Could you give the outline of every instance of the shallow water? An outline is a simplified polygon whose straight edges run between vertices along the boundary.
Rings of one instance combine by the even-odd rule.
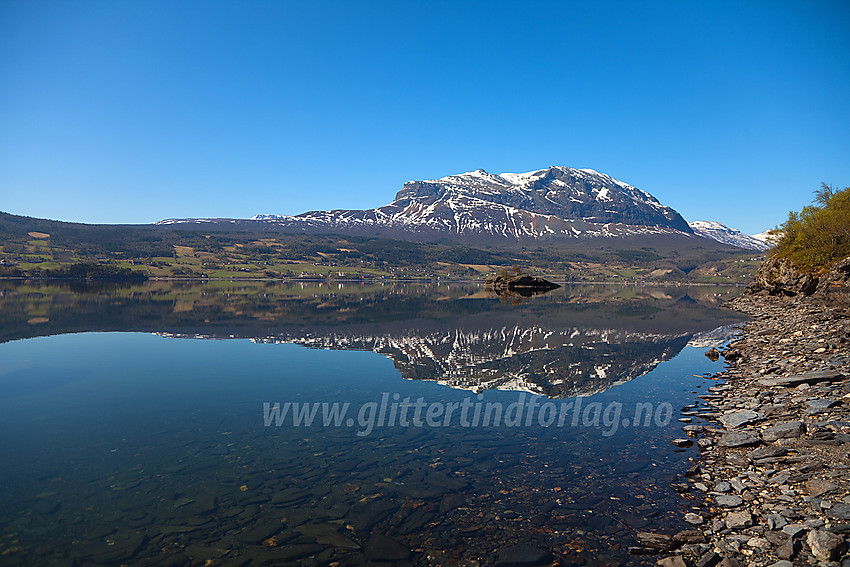
[[[0,296],[1,336],[0,352],[0,564],[250,565],[475,564],[493,563],[506,548],[522,542],[548,551],[561,565],[640,564],[648,560],[626,554],[636,530],[678,531],[686,502],[669,487],[672,478],[688,469],[696,449],[678,450],[669,441],[681,436],[680,410],[712,382],[701,377],[722,369],[703,355],[706,346],[724,339],[696,335],[738,320],[716,306],[735,289],[570,288],[512,305],[487,296],[478,286],[309,286],[151,284],[129,288],[72,290],[59,286],[23,286],[6,283]],[[330,409],[348,404],[346,415],[324,426],[323,403]],[[316,408],[316,418],[307,427],[302,411]],[[274,404],[289,412],[276,424]]]

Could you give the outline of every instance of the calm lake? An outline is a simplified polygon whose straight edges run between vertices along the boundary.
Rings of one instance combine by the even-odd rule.
[[[742,317],[719,306],[742,288],[570,286],[533,298],[499,299],[473,283],[429,285],[337,283],[154,282],[124,287],[87,288],[65,284],[3,281],[0,292],[0,565],[505,565],[521,561],[568,565],[652,565],[656,558],[628,555],[636,530],[679,532],[689,502],[669,486],[698,456],[697,448],[677,449],[670,441],[684,436],[679,418],[713,382],[705,377],[723,368],[704,356],[705,349],[727,342]]]

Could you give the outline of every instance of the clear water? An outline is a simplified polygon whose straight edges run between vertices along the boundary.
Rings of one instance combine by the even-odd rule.
[[[403,565],[469,565],[493,563],[511,545],[528,544],[544,550],[563,565],[651,564],[651,560],[626,554],[636,530],[679,531],[686,502],[668,486],[697,456],[696,449],[678,450],[669,441],[682,436],[679,414],[711,382],[702,377],[722,369],[703,355],[704,346],[685,346],[695,333],[735,322],[734,316],[717,308],[717,296],[735,290],[648,290],[572,288],[512,305],[484,296],[478,288],[444,286],[342,290],[239,286],[221,288],[159,284],[127,289],[77,290],[6,285],[0,306],[4,342],[0,354],[0,565],[366,565],[369,561]],[[339,424],[323,425],[322,404],[350,404]],[[507,421],[509,407],[535,400],[533,417]],[[293,423],[294,403],[318,411],[311,426]],[[420,403],[420,418],[399,426],[404,399]],[[530,340],[511,338],[511,350],[493,353],[506,327]],[[633,424],[638,403],[652,416],[649,426]],[[263,408],[290,406],[279,426]],[[483,411],[502,407],[502,421],[484,424]],[[550,383],[570,367],[577,369],[564,386]],[[576,413],[576,398],[558,394],[586,392]],[[332,303],[333,317],[320,313],[321,304]],[[444,420],[448,404],[455,404],[451,420]],[[583,368],[582,350],[595,362]],[[384,401],[383,425],[376,418]]]

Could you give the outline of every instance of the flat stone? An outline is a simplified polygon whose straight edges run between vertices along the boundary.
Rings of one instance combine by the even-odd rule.
[[[843,538],[833,533],[823,530],[813,530],[808,533],[806,541],[815,557],[822,560],[833,560],[838,558],[846,549]]]
[[[367,558],[374,561],[399,561],[407,559],[410,554],[409,548],[405,546],[395,539],[379,533],[374,533],[367,542],[364,550]]]
[[[767,428],[761,432],[762,438],[766,441],[776,441],[783,438],[795,438],[800,436],[804,430],[803,422],[795,420],[778,424]]]
[[[682,448],[687,448],[693,446],[693,440],[684,438],[679,439],[673,439],[671,442],[674,446]]]
[[[828,510],[826,512],[827,517],[834,519],[845,521],[850,521],[850,504],[842,502],[840,503],[836,503]]]
[[[794,387],[803,384],[812,384],[820,382],[825,382],[840,381],[844,375],[833,370],[820,370],[794,375],[759,379],[759,384],[766,386],[775,386]]]
[[[836,400],[833,400],[820,398],[813,400],[806,400],[805,405],[809,408],[807,413],[814,413],[821,412],[834,407],[840,405]]]
[[[759,537],[751,537],[747,542],[747,546],[757,549],[764,550],[768,550],[773,547],[771,543],[767,539]]]
[[[790,537],[794,537],[802,532],[806,531],[806,527],[800,524],[790,524],[782,527],[782,532],[787,533]]]
[[[770,565],[769,567],[794,567],[792,562],[787,560],[780,560]]]
[[[714,497],[716,502],[719,506],[728,507],[735,507],[741,505],[743,501],[742,498],[736,495],[718,495]]]
[[[299,532],[307,536],[315,539],[318,544],[326,545],[332,547],[346,549],[359,549],[360,545],[339,532],[337,526],[326,524],[305,524],[294,529]]]
[[[819,497],[833,491],[838,488],[837,485],[824,479],[812,479],[805,482],[805,484],[808,494],[813,497]]]
[[[641,546],[648,548],[667,551],[673,548],[673,544],[672,537],[667,535],[648,532],[638,532],[636,537]]]
[[[497,556],[495,563],[495,567],[516,567],[540,565],[549,561],[551,557],[551,553],[547,550],[528,544],[519,544],[500,550]]]
[[[661,567],[688,567],[684,560],[681,556],[672,556],[660,560],[656,562],[656,566]]]
[[[759,413],[752,410],[745,409],[731,412],[723,415],[718,419],[727,429],[735,429],[742,426],[764,418],[764,414]]]
[[[693,544],[706,543],[706,538],[701,530],[694,529],[690,530],[684,530],[677,533],[673,536],[673,541],[679,544]]]
[[[718,444],[723,447],[736,447],[752,445],[760,443],[760,439],[747,432],[732,432],[723,434],[719,439]]]
[[[700,525],[704,523],[703,517],[698,514],[692,513],[688,513],[684,515],[684,520],[688,523],[694,525]]]
[[[767,446],[765,447],[760,447],[749,452],[747,456],[754,460],[759,459],[781,457],[787,455],[788,451],[786,448],[777,446]]]
[[[721,481],[716,483],[713,489],[717,492],[725,493],[731,491],[732,487],[730,483],[726,481]]]
[[[250,544],[259,545],[260,543],[276,534],[284,527],[280,522],[269,522],[267,523],[258,525],[250,528],[240,533],[236,536],[239,541]]]
[[[731,512],[725,516],[725,523],[728,528],[733,529],[745,528],[753,525],[753,518],[751,512]]]
[[[749,464],[749,460],[747,456],[732,453],[727,455],[726,458],[727,463],[733,466],[740,467],[745,467]]]

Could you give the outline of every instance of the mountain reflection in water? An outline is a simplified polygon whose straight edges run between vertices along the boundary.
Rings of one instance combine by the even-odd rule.
[[[491,389],[524,391],[556,398],[593,394],[642,375],[679,353],[696,336],[739,320],[737,316],[718,307],[721,298],[735,290],[711,287],[681,288],[651,288],[576,284],[518,304],[504,305],[478,284],[447,284],[432,286],[408,284],[376,285],[344,282],[284,284],[216,282],[205,285],[161,282],[137,286],[102,288],[86,293],[70,293],[60,285],[6,286],[0,305],[6,315],[0,328],[0,338],[7,340],[38,335],[86,331],[150,331],[164,336],[213,339],[248,338],[260,343],[289,343],[320,349],[372,351],[389,357],[404,379],[427,380],[477,393]]]
[[[153,282],[123,287],[73,289],[59,283],[0,282],[0,455],[0,565],[461,565],[506,564],[518,554],[562,565],[652,565],[656,559],[628,555],[635,530],[681,531],[681,499],[669,486],[675,475],[684,473],[697,449],[677,450],[668,441],[683,434],[674,420],[665,427],[623,427],[607,438],[597,427],[379,427],[363,438],[347,427],[263,427],[262,402],[347,402],[360,407],[390,393],[454,405],[472,393],[506,407],[527,391],[555,398],[594,393],[584,404],[622,402],[625,418],[638,401],[684,408],[706,380],[692,375],[718,369],[697,348],[721,343],[739,318],[718,305],[739,290],[724,288],[654,288],[611,286],[570,286],[511,305],[488,295],[482,286],[335,283]],[[250,340],[171,340],[164,337]]]

